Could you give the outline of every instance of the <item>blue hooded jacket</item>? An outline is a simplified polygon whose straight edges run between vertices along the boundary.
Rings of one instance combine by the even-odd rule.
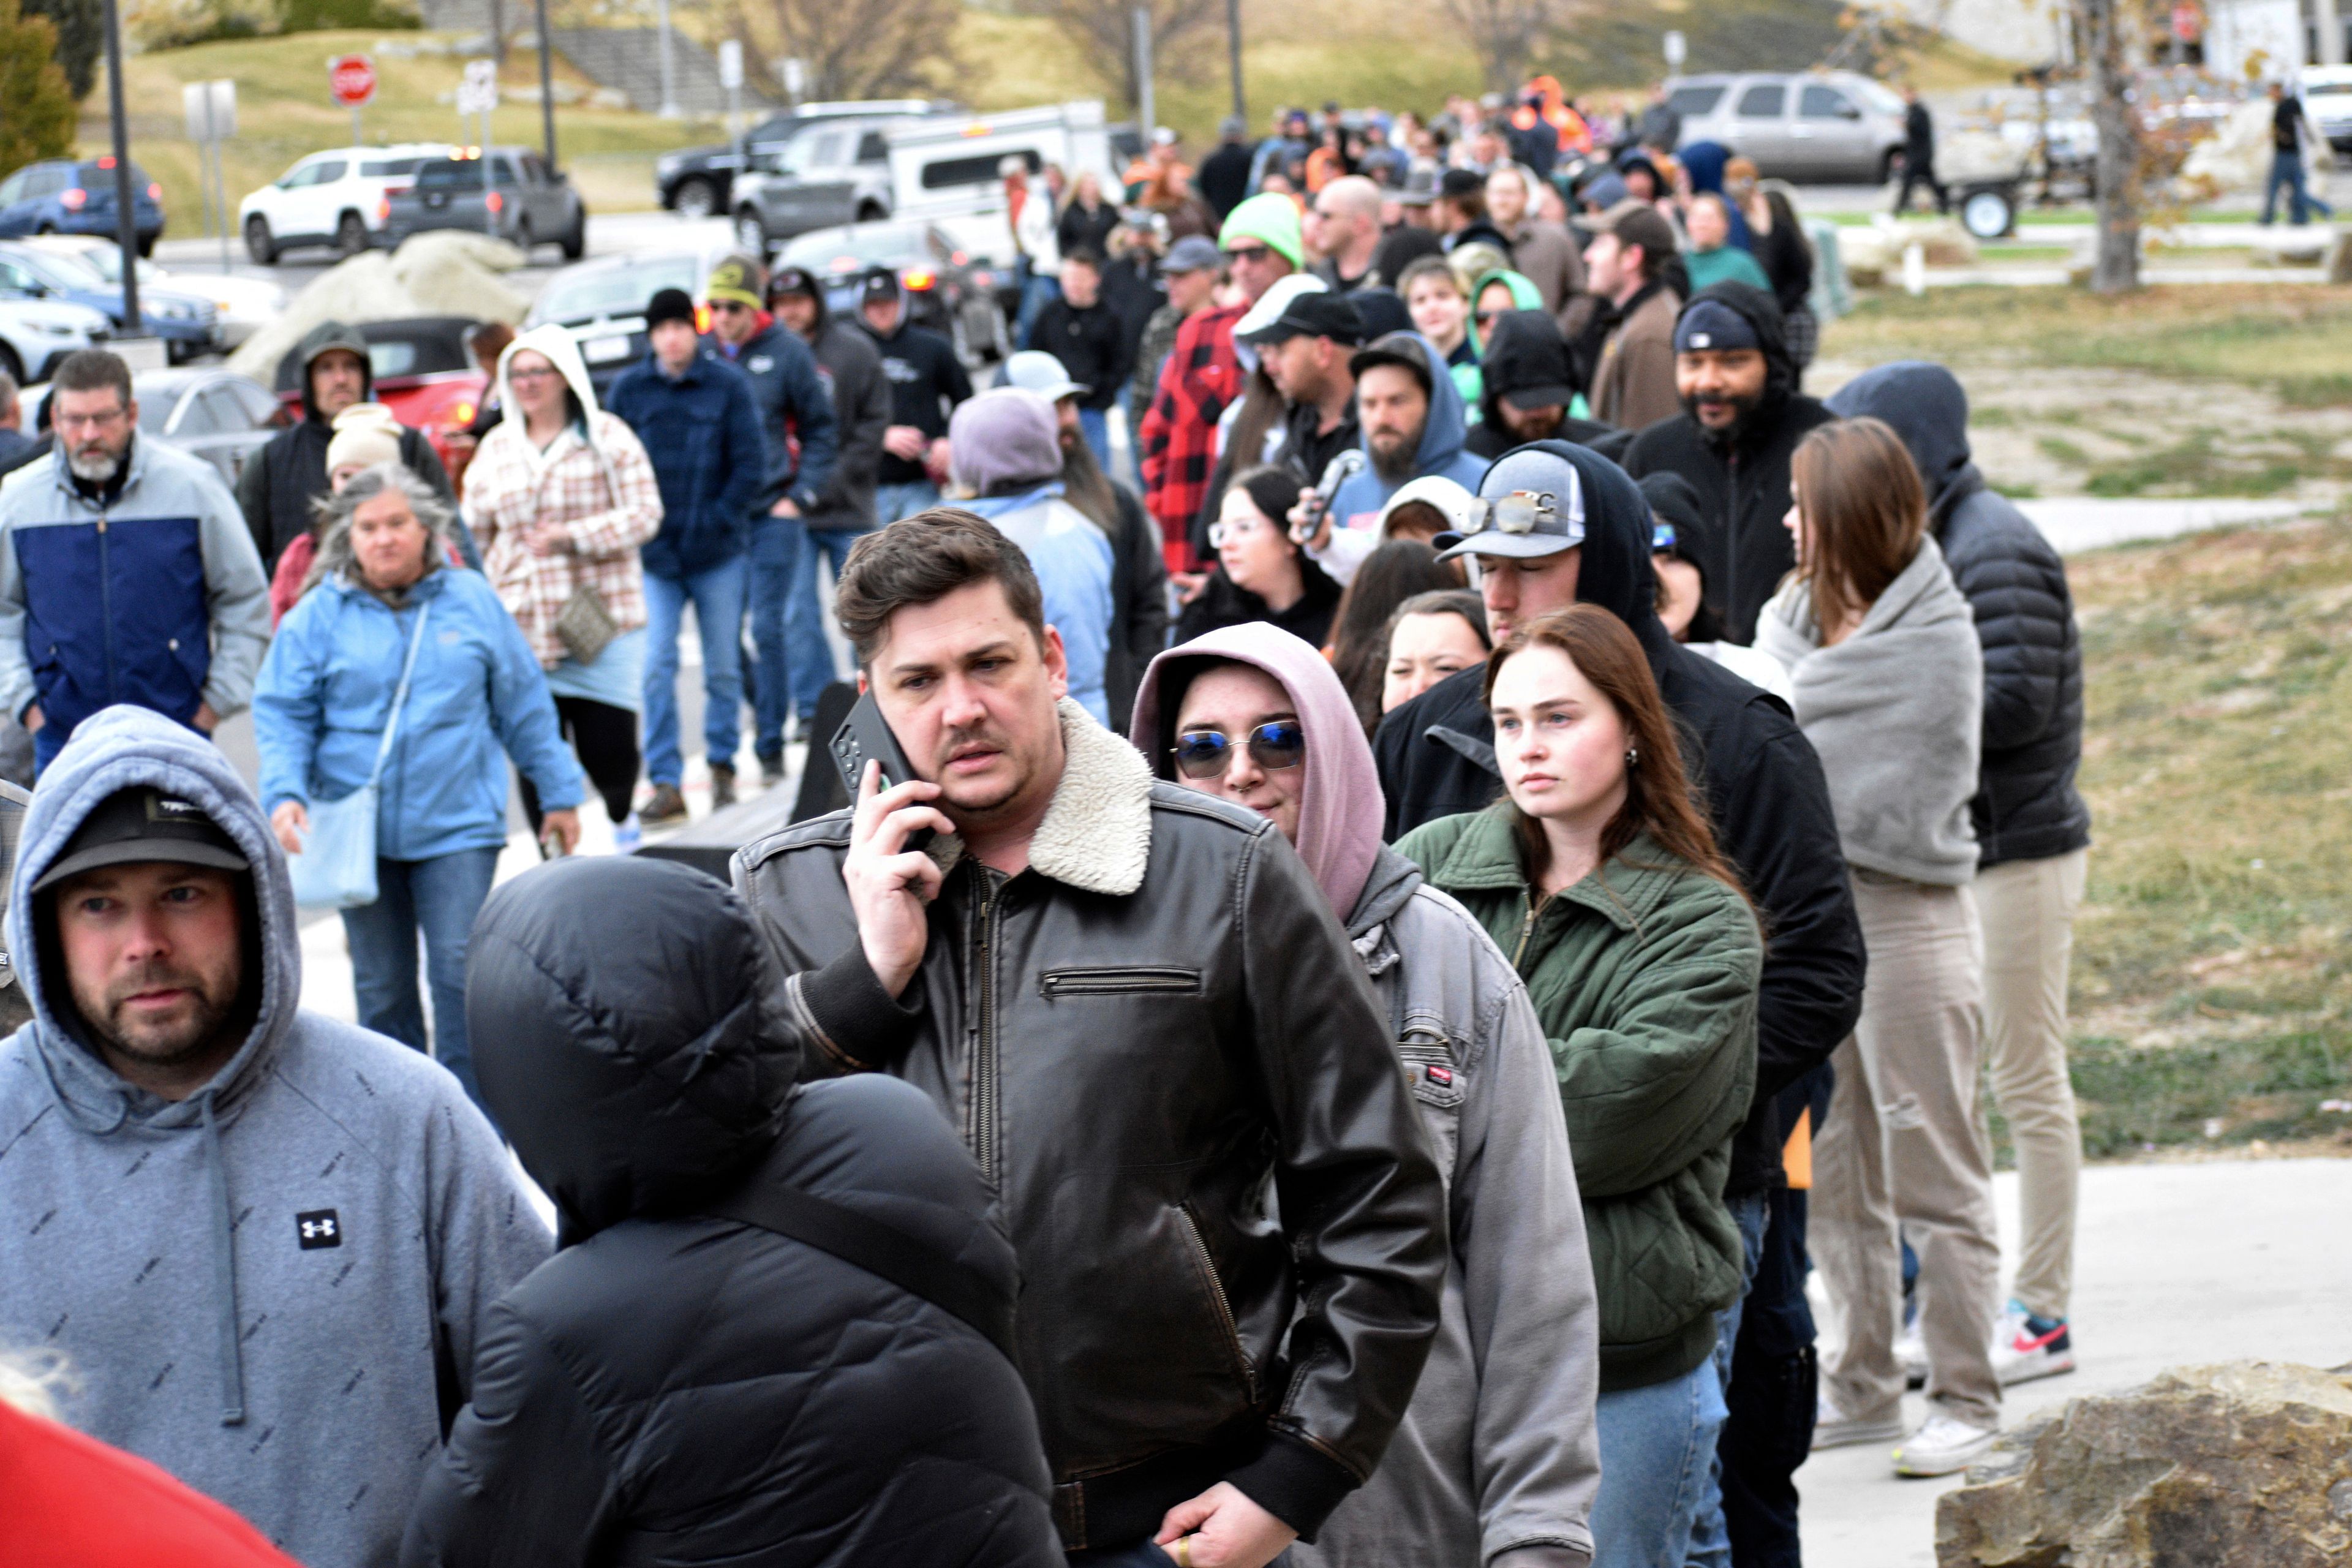
[[[961,504],[990,521],[1024,551],[1039,580],[1045,619],[1061,634],[1068,664],[1068,694],[1099,722],[1110,727],[1105,676],[1112,608],[1113,552],[1104,531],[1063,498],[1064,487],[1058,479],[1017,495],[973,499]]]
[[[1369,434],[1359,443],[1367,458],[1366,466],[1341,484],[1329,509],[1338,526],[1376,530],[1380,512],[1389,499],[1410,479],[1433,475],[1447,478],[1475,490],[1486,468],[1486,460],[1465,450],[1469,426],[1465,404],[1444,358],[1428,339],[1418,332],[1397,332],[1377,341],[1391,347],[1409,340],[1429,366],[1430,407],[1412,471],[1393,480],[1382,478],[1372,460]]]
[[[785,520],[772,518],[772,509],[777,500],[790,497],[803,513],[814,509],[829,486],[842,445],[829,381],[808,345],[780,323],[772,323],[731,353],[722,340],[709,334],[701,340],[705,352],[742,372],[751,384],[767,446],[767,481],[754,501],[751,525],[754,531]]]
[[[675,581],[711,569],[748,552],[752,513],[770,486],[770,466],[755,394],[745,374],[707,352],[698,352],[677,379],[665,374],[655,354],[620,374],[604,397],[604,407],[632,427],[653,464],[665,509],[660,531],[640,549],[644,570]]]

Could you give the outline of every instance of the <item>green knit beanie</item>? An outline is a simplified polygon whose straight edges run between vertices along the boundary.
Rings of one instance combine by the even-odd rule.
[[[1295,268],[1307,266],[1299,213],[1290,197],[1279,193],[1266,193],[1246,199],[1233,209],[1219,233],[1220,248],[1230,247],[1237,237],[1256,238],[1287,259]]]

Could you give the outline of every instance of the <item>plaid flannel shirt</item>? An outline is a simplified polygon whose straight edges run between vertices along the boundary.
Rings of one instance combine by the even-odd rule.
[[[568,430],[545,461],[532,449],[518,418],[509,416],[485,435],[465,475],[464,512],[482,553],[486,575],[519,624],[543,668],[552,669],[567,654],[555,628],[558,616],[581,584],[594,588],[621,632],[641,627],[647,622],[638,548],[658,531],[664,512],[654,469],[631,427],[616,416],[601,411],[593,416],[593,447]],[[535,555],[525,537],[542,520],[562,523],[571,549]]]
[[[1155,395],[1140,426],[1141,470],[1147,508],[1160,528],[1170,570],[1191,570],[1190,535],[1192,521],[1204,500],[1215,466],[1218,422],[1227,404],[1239,395],[1244,381],[1232,331],[1247,307],[1237,305],[1207,310],[1184,321],[1161,372]]]

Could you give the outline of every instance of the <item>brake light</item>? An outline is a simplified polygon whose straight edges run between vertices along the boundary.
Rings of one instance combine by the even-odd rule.
[[[146,195],[151,201],[160,201],[162,194],[160,183],[152,182],[147,188]]]
[[[475,404],[469,401],[460,401],[451,405],[445,419],[445,426],[454,428],[468,426],[474,418],[478,411]]]
[[[78,187],[70,187],[60,193],[60,203],[68,211],[80,211],[88,200],[88,194],[84,189]]]
[[[697,304],[695,310],[695,322],[698,335],[708,334],[712,329],[712,311],[707,303]]]
[[[97,167],[102,170],[111,170],[115,165],[115,160],[112,154],[103,154],[97,161]]]
[[[486,205],[488,212],[495,215],[500,212],[503,206],[503,201],[501,194],[492,190],[486,196]]]
[[[968,259],[967,252],[958,249],[951,253],[950,260],[954,265],[961,266],[965,265]]]
[[[918,268],[902,272],[902,282],[908,289],[915,291],[926,291],[931,289],[938,281],[937,275],[931,270]]]
[[[380,197],[378,205],[377,216],[379,223],[388,222],[389,213],[389,195]]]
[[[971,276],[972,286],[985,290],[994,286],[995,280],[992,272],[983,269],[973,272]]]

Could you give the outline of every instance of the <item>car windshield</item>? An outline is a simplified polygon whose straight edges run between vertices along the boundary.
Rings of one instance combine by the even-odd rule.
[[[598,269],[570,279],[558,279],[542,292],[532,312],[534,321],[578,321],[642,312],[655,292],[669,287],[693,293],[700,281],[698,258],[689,254]]]
[[[54,289],[86,289],[108,287],[107,279],[87,262],[77,257],[55,252],[27,250],[9,252],[10,258],[33,274],[45,285]]]
[[[1857,79],[1845,84],[1871,109],[1882,114],[1903,115],[1907,110],[1904,100],[1895,92],[1878,82],[1866,79]]]
[[[881,224],[805,236],[785,247],[779,262],[803,266],[814,270],[843,270],[879,262],[898,262],[922,258],[926,253],[922,225]]]
[[[419,190],[478,191],[484,188],[484,160],[447,158],[426,163],[418,171],[416,184]]]
[[[72,258],[95,274],[106,284],[114,285],[121,283],[121,252],[117,246],[107,244],[75,250]],[[152,263],[142,260],[139,263],[138,275],[143,282],[155,280],[157,274]]]
[[[797,175],[815,167],[836,165],[841,162],[845,135],[837,129],[814,130],[799,134],[785,145],[776,160],[779,172],[788,175]]]

